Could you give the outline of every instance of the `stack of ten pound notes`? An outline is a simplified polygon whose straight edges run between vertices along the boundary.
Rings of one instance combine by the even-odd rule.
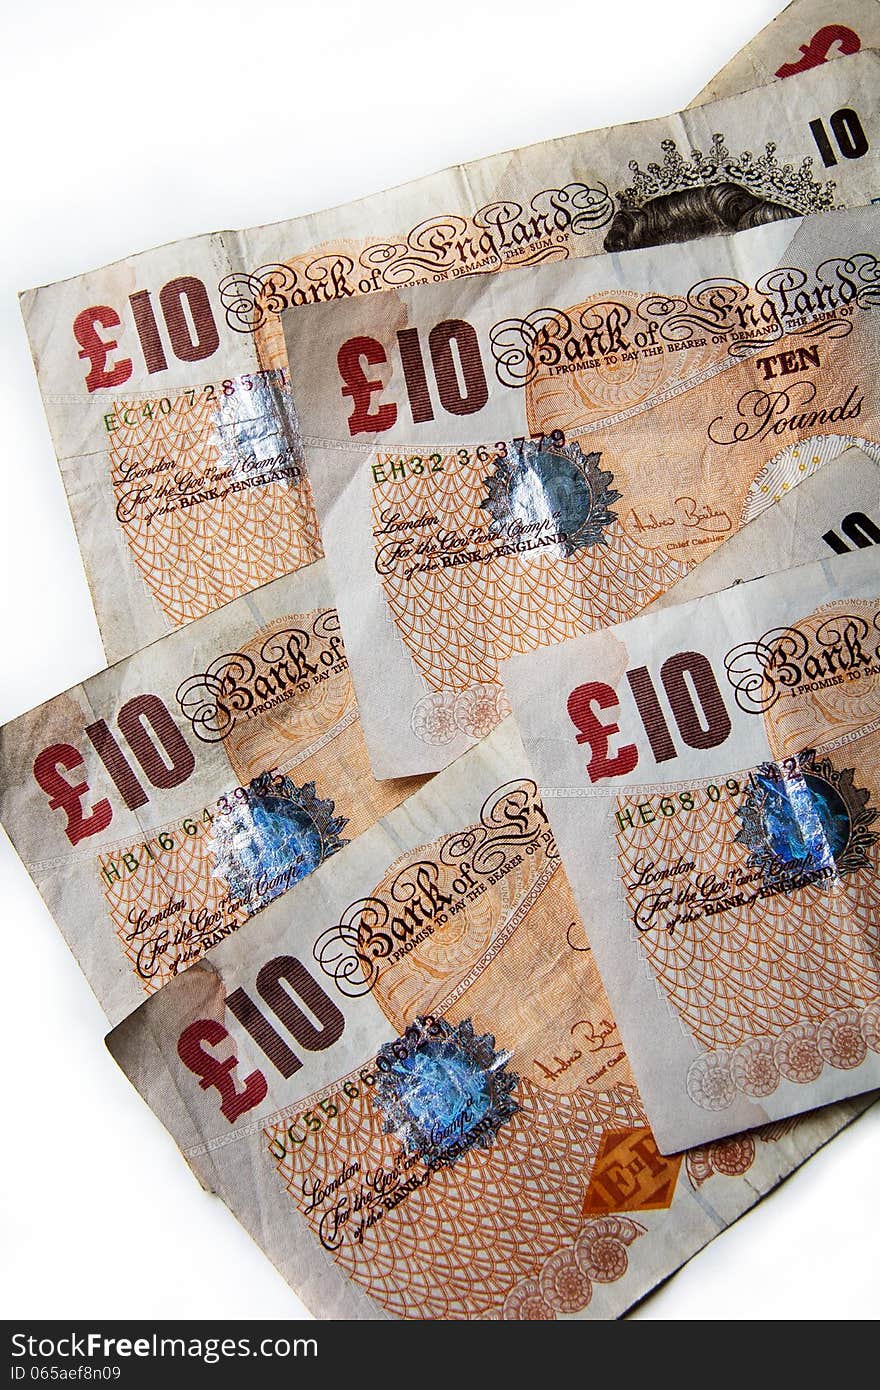
[[[487,1318],[617,1317],[872,1103],[880,1072],[880,3],[795,0],[685,110],[673,117],[573,136],[464,165],[344,207],[267,227],[195,237],[21,296],[23,315],[110,666],[0,730],[0,818],[107,1014],[109,1051],[169,1130],[201,1182],[221,1196],[320,1317]]]

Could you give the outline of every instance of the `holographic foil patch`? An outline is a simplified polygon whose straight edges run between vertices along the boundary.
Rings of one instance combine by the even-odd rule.
[[[854,786],[854,769],[836,770],[829,759],[819,759],[812,748],[782,763],[764,763],[753,773],[745,800],[736,811],[742,825],[734,839],[749,849],[749,864],[761,870],[768,881],[797,872],[807,876],[837,877],[869,865],[867,849],[879,836],[867,828],[879,814],[868,805],[869,793]]]
[[[241,378],[241,382],[251,381],[250,389],[244,386],[227,397],[221,396],[217,412],[214,440],[223,464],[229,471],[230,478],[243,482],[272,482],[296,488],[301,486],[303,479],[301,438],[298,420],[290,391],[284,383],[284,373],[270,370]]]
[[[215,875],[225,881],[232,896],[255,912],[274,900],[349,842],[339,837],[348,819],[334,816],[335,802],[317,797],[314,781],[299,787],[288,777],[264,774],[252,780],[242,797],[229,798],[231,809],[214,817],[211,842]]]
[[[484,481],[489,496],[479,505],[489,512],[495,523],[510,530],[552,528],[566,558],[594,545],[607,544],[606,530],[618,517],[609,507],[622,496],[612,488],[613,473],[599,469],[601,454],[596,452],[585,455],[575,442],[555,450],[531,440],[509,443],[506,454],[495,459],[492,473]]]
[[[442,1019],[417,1018],[400,1039],[385,1045],[377,1055],[375,1103],[384,1113],[383,1132],[394,1134],[406,1150],[420,1155],[430,1167],[451,1164],[472,1148],[488,1148],[494,1141],[499,1127],[519,1109],[511,1094],[519,1078],[505,1069],[511,1053],[496,1051],[493,1035],[476,1036],[470,1019],[454,1026]]]

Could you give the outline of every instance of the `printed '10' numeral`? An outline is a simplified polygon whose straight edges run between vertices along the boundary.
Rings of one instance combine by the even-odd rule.
[[[195,756],[174,721],[164,702],[156,694],[142,694],[129,699],[119,710],[117,724],[148,781],[157,789],[171,789],[186,781],[195,768]],[[50,810],[62,809],[67,816],[66,835],[73,845],[106,829],[112,821],[113,809],[108,799],[102,799],[87,813],[83,807],[83,799],[89,790],[87,781],[69,782],[61,770],[72,773],[84,766],[83,756],[74,745],[57,743],[42,750],[32,766],[35,780],[48,797]],[[149,796],[105,720],[100,719],[85,727],[85,732],[128,808],[134,811],[147,803]]]
[[[488,399],[488,387],[477,335],[472,325],[459,318],[437,323],[428,334],[428,349],[436,392],[441,406],[449,414],[459,416],[474,414],[484,407]],[[347,340],[337,352],[337,364],[342,380],[341,394],[353,402],[348,421],[350,434],[383,432],[393,427],[399,417],[395,402],[373,403],[373,396],[383,390],[382,380],[368,377],[363,365],[376,366],[387,363],[388,357],[382,344],[373,337],[360,336]],[[400,329],[396,335],[413,424],[432,422],[435,412],[419,328]]]
[[[710,663],[702,653],[687,650],[666,658],[660,670],[660,680],[683,742],[689,747],[702,750],[718,746],[726,740],[732,727],[725,703]],[[609,753],[610,739],[621,730],[616,722],[603,722],[596,713],[596,707],[603,711],[619,709],[617,692],[605,682],[593,681],[579,686],[571,692],[567,704],[568,714],[578,731],[576,742],[590,745],[591,757],[587,770],[592,782],[626,775],[634,770],[639,760],[639,750],[635,743],[624,744],[613,754]],[[674,759],[678,754],[654,681],[647,667],[643,666],[627,672],[627,679],[645,732],[657,764]]]
[[[857,113],[852,108],[841,108],[833,113],[829,119],[828,124],[838,151],[844,159],[851,160],[863,157],[869,149],[869,143],[861,121]],[[835,166],[838,162],[837,154],[822,119],[818,118],[809,122],[809,128],[826,168]]]
[[[159,303],[172,351],[179,361],[190,363],[212,356],[219,346],[219,334],[206,287],[201,280],[193,276],[180,276],[170,281],[159,291]],[[79,347],[78,356],[90,364],[84,383],[89,392],[120,386],[131,378],[134,368],[132,358],[126,357],[109,360],[119,347],[118,339],[102,335],[101,331],[122,328],[122,320],[117,310],[110,305],[93,305],[81,311],[73,321],[73,335]],[[128,296],[148,375],[167,370],[168,361],[149,290],[139,290]]]
[[[292,956],[277,956],[262,966],[257,976],[257,992],[294,1039],[307,1052],[325,1051],[341,1037],[345,1024],[344,1015],[302,964]],[[268,1082],[258,1069],[249,1074],[238,1089],[233,1075],[239,1063],[236,1053],[222,1059],[205,1050],[205,1044],[215,1047],[230,1037],[228,1030],[216,1019],[200,1019],[185,1027],[178,1041],[178,1054],[187,1069],[200,1078],[201,1089],[217,1089],[221,1099],[220,1111],[231,1123],[262,1102],[268,1092]],[[241,986],[227,996],[226,1006],[286,1080],[304,1064]]]

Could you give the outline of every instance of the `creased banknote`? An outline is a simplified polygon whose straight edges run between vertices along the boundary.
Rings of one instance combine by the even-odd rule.
[[[335,299],[377,298],[376,291],[683,238],[869,200],[877,187],[878,54],[866,51],[780,84],[665,119],[569,137],[465,165],[331,211],[248,231],[213,233],[146,252],[97,271],[23,294],[22,310],[108,657],[111,661],[320,555],[318,528],[300,451],[295,406],[278,313],[284,308]]]
[[[864,1107],[865,1099],[667,1158],[657,1148],[515,728],[510,721],[364,834],[334,864],[324,866],[135,1012],[107,1039],[111,1052],[177,1141],[202,1183],[219,1193],[310,1307],[324,1317],[479,1318],[609,1317],[619,1314],[695,1252]]]
[[[778,79],[793,77],[841,56],[848,56],[865,48],[880,47],[880,3],[876,0],[837,0],[832,5],[826,0],[794,0],[784,10],[737,54],[694,100],[695,105],[726,96]]]
[[[741,529],[650,606],[652,612],[702,596],[754,578],[792,568],[834,554],[845,554],[880,543],[880,464],[859,449],[851,447],[792,489],[783,488],[776,504]]]
[[[561,263],[305,309],[284,316],[309,471],[373,769],[379,778],[439,769],[486,732],[504,713],[499,660],[632,617],[747,522],[848,445],[880,446],[880,208],[869,207],[770,224],[724,237]]]
[[[505,681],[659,1147],[666,1154],[867,1089],[880,1081],[880,758],[880,548],[869,548],[766,577],[505,663]]]
[[[0,728],[0,818],[113,1024],[326,859],[336,854],[419,784],[409,781],[375,783],[371,774],[323,561],[234,602]]]

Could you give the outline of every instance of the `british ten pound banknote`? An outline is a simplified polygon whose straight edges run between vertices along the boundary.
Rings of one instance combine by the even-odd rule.
[[[22,308],[55,449],[58,456],[108,658],[113,662],[185,623],[318,557],[321,544],[308,480],[303,470],[296,413],[300,382],[291,382],[279,316],[282,310],[325,300],[377,299],[380,291],[672,240],[870,200],[877,190],[878,55],[867,50],[769,86],[668,118],[559,139],[456,168],[340,208],[261,228],[194,237],[22,295]]]
[[[131,1016],[109,1039],[111,1051],[173,1134],[202,1183],[220,1194],[314,1311],[324,1316],[485,1317],[608,1317],[622,1312],[775,1184],[874,1098],[843,1102],[807,1116],[664,1158],[650,1130],[517,734],[509,722],[308,881],[308,895],[298,887]],[[876,465],[852,450],[806,481],[794,496],[744,530],[752,551],[740,564],[770,567],[785,546],[798,552],[862,541],[877,514]],[[743,576],[717,572],[721,552],[686,581]]]
[[[173,1135],[203,1185],[220,1194],[312,1310],[321,1317],[500,1318],[614,1317],[642,1297],[864,1107],[861,1100],[669,1158],[659,1153],[516,730],[509,721],[244,928],[138,1008],[107,1040],[114,1057]]]
[[[353,839],[413,791],[420,780],[373,781],[323,561],[212,614],[8,724],[0,733],[0,817],[112,1022],[118,1020]],[[693,596],[786,564],[862,545],[880,535],[877,464],[852,449],[812,476],[669,591],[672,598]]]
[[[39,378],[110,660],[153,646],[0,730],[0,815],[110,1017],[112,1052],[178,1140],[200,1180],[220,1193],[316,1312],[346,1316],[554,1318],[612,1316],[629,1307],[857,1115],[874,1097],[859,1097],[670,1156],[659,1151],[519,737],[509,720],[426,788],[421,777],[376,782],[371,773],[319,539],[279,314],[291,306],[696,235],[867,200],[876,112],[851,96],[876,91],[876,74],[805,86],[802,73],[880,41],[875,0],[850,0],[828,17],[810,0],[798,0],[697,99],[723,97],[775,76],[793,79],[788,103],[737,104],[706,160],[695,147],[703,127],[687,118],[583,136],[479,163],[346,208],[270,228],[192,239],[22,297]],[[875,461],[851,448],[789,493],[782,479],[767,510],[666,595],[698,594],[821,552],[864,548],[878,540]],[[668,178],[690,158],[698,178],[648,197],[641,181],[655,159]],[[464,733],[484,732],[506,707],[496,694],[489,719],[471,700]],[[786,133],[786,108],[807,128],[811,143]],[[466,353],[450,342],[454,370],[467,372]]]
[[[844,0],[831,6],[824,0],[794,0],[753,39],[712,79],[691,104],[695,105],[779,79],[786,80],[839,57],[853,54],[864,48],[880,47],[880,3],[876,0]]]
[[[769,224],[723,237],[555,264],[305,309],[284,316],[312,485],[374,773],[381,778],[439,769],[492,727],[506,708],[497,666],[504,658],[632,617],[744,525],[844,448],[858,442],[870,453],[880,446],[880,259],[880,209],[870,207]]]
[[[118,1018],[150,996],[110,1038],[111,1050],[178,1141],[200,1180],[222,1196],[314,1311],[327,1316],[610,1317],[623,1311],[756,1201],[870,1103],[863,1098],[667,1158],[658,1151],[518,737],[509,722],[420,794],[403,799],[413,784],[370,783],[321,566],[314,566],[177,633],[125,664],[7,728],[0,743],[3,815],[23,853],[48,843],[59,856],[49,865],[44,850],[29,864],[97,989],[114,986],[104,1005]],[[877,511],[874,464],[844,456],[806,481],[778,545],[859,544]],[[142,804],[134,839],[108,827],[79,864],[63,840],[107,800],[116,816],[135,777],[157,809]],[[198,764],[178,793],[157,787],[160,760],[175,777],[188,766],[173,725]],[[220,892],[223,912],[198,917],[208,886]],[[769,515],[746,528],[756,556]],[[846,486],[829,487],[833,471],[848,465]]]
[[[880,548],[871,544],[860,551],[769,576],[505,663],[505,681],[660,1150],[668,1153],[876,1086],[880,1077],[880,757]]]
[[[22,716],[0,729],[0,818],[112,1023],[116,1022],[317,866],[337,853],[418,785],[418,781],[374,782],[370,770],[323,561],[234,602]]]

